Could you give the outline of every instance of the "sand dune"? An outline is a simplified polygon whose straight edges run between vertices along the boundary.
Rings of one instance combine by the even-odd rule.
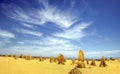
[[[65,65],[58,65],[56,61],[56,63],[51,63],[50,64],[49,59],[45,60],[46,61],[38,62],[40,61],[35,59],[33,60],[27,60],[18,58],[16,61],[14,58],[8,57],[0,57],[0,74],[69,74],[67,73],[77,65],[75,64],[76,65],[71,65],[72,61],[71,63],[71,60],[67,60],[65,63]],[[120,74],[120,62],[117,61],[119,60],[114,60],[116,61],[106,61],[106,62],[108,66],[103,68],[102,66],[102,68],[100,67],[99,66],[100,61],[96,61],[96,65],[98,66],[94,66],[88,65],[86,64],[86,60],[85,62],[86,68],[79,68],[79,69],[82,73],[83,74]]]

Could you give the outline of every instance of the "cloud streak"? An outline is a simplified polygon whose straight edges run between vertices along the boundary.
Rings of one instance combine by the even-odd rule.
[[[21,25],[23,25],[25,27],[29,28],[34,29],[34,26],[31,24],[25,23],[21,23]]]
[[[54,51],[55,49],[55,51],[58,50],[72,50],[77,49],[81,46],[77,46],[71,43],[69,40],[56,38],[50,37],[44,37],[46,38],[42,38],[42,40],[38,39],[39,40],[23,40],[22,43],[25,43],[23,44],[22,45],[26,44],[34,46],[35,44],[36,48],[37,49],[46,50],[47,49]],[[21,46],[21,42],[22,41],[18,42],[17,41],[18,45],[20,44]],[[25,46],[24,45],[24,47],[25,47]],[[38,47],[39,48],[37,48],[37,47]]]
[[[16,5],[8,4],[10,5],[6,4],[2,4],[2,8],[4,9],[3,12],[5,15],[15,20],[17,20],[23,22],[34,24],[40,25],[44,23],[44,21],[42,21],[39,17],[41,16],[36,15],[36,13],[32,11],[28,13],[25,12],[27,11],[25,11],[20,7]]]
[[[63,11],[56,7],[51,5],[49,5],[49,3],[44,1],[40,1],[40,3],[42,3],[44,7],[44,9],[38,11],[38,14],[43,17],[44,20],[45,18],[45,21],[49,21],[55,23],[55,24],[65,28],[68,28],[72,25],[77,21],[78,21],[77,17],[78,18],[77,16],[73,16],[73,14],[68,11],[70,10],[66,11]]]
[[[12,4],[11,5],[9,4],[10,5],[4,4],[2,4],[2,8],[4,9],[3,13],[9,17],[15,20],[17,20],[23,22],[34,24],[41,25],[43,25],[48,22],[52,22],[61,27],[68,28],[76,22],[78,21],[78,17],[77,16],[73,16],[75,15],[68,10],[64,11],[61,10],[61,9],[54,6],[50,5],[48,1],[42,1],[40,0],[39,3],[39,5],[43,5],[44,8],[41,8],[36,10],[32,10],[28,13],[20,7],[16,5],[14,5],[14,8]]]
[[[15,38],[15,35],[12,33],[5,30],[0,30],[0,37],[5,38]]]
[[[52,34],[57,37],[59,37],[67,39],[80,39],[87,35],[83,30],[87,28],[91,23],[82,23],[78,25],[77,25],[72,28],[68,29],[65,29],[63,32],[57,33]]]
[[[17,29],[17,33],[18,32],[25,34],[36,36],[41,37],[42,35],[42,33],[37,31],[33,31],[25,29]]]

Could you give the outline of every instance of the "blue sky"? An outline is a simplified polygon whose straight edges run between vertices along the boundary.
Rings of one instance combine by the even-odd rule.
[[[63,53],[65,57],[76,58],[77,58],[78,54],[78,52],[81,48],[83,50],[85,54],[85,58],[99,58],[103,55],[106,57],[116,57],[116,58],[120,57],[120,26],[120,1],[118,0],[1,0],[0,3],[0,54],[29,54],[37,56],[56,56],[60,53]]]

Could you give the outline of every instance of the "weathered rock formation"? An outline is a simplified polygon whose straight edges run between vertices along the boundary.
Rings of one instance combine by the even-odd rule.
[[[86,58],[86,63],[89,64],[89,60],[87,59]]]
[[[85,68],[86,67],[84,63],[85,62],[78,61],[77,66],[75,67],[80,68]]]
[[[80,50],[78,56],[78,61],[80,61],[84,62],[84,54],[82,50]]]
[[[59,54],[58,57],[58,64],[65,64],[64,61],[65,63],[64,55],[63,54]]]
[[[27,55],[25,59],[27,60],[31,60],[32,58],[32,56],[31,55]]]
[[[24,58],[24,55],[22,54],[21,53],[20,58]]]
[[[50,57],[50,63],[54,62],[54,58],[52,57]]]
[[[99,67],[106,67],[107,65],[105,61],[104,55],[103,57],[102,55],[101,61]]]
[[[43,61],[43,59],[41,55],[39,58],[39,61]]]
[[[71,70],[68,74],[82,74],[82,73],[79,69],[75,68]]]
[[[91,64],[92,66],[96,66],[95,60],[93,59],[92,58]]]
[[[70,65],[74,65],[76,63],[75,59],[70,60],[72,61],[72,64]]]

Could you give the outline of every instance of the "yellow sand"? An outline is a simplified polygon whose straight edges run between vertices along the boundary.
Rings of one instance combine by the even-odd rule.
[[[5,57],[0,57],[0,74],[69,74],[67,73],[77,65],[71,65],[71,60],[66,60],[68,61],[64,64],[66,65],[59,65],[56,63],[49,63],[49,59],[45,60],[46,61],[39,62],[39,60],[31,60],[29,61],[24,59],[20,59],[20,58],[16,60],[13,59],[15,58]],[[116,61],[106,61],[106,62],[108,66],[109,67],[104,68],[100,68],[99,65],[100,62],[98,61],[96,61],[97,66],[93,67],[95,66],[91,66],[86,64],[86,68],[79,69],[82,73],[83,74],[120,74],[120,61],[119,63],[117,59]]]

